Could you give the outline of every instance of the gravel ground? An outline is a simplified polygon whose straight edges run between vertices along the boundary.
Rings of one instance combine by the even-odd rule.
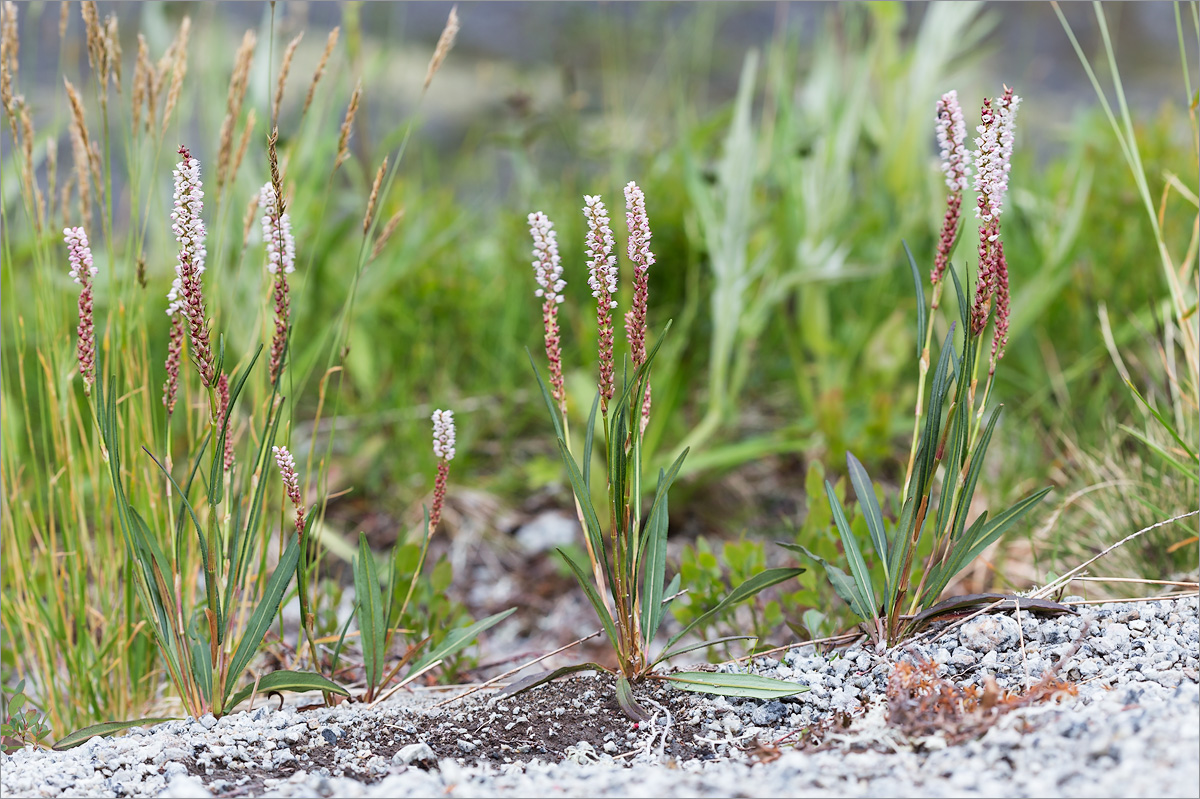
[[[28,748],[0,758],[0,792],[5,796],[910,796],[1200,796],[1200,623],[1196,598],[1086,607],[1076,616],[1036,617],[1027,612],[980,616],[933,639],[931,634],[881,656],[857,644],[826,656],[808,647],[790,650],[782,659],[760,658],[750,667],[755,673],[796,681],[811,690],[783,701],[731,700],[669,691],[659,685],[641,689],[637,699],[656,712],[652,720],[634,726],[617,711],[607,676],[579,676],[505,700],[482,692],[437,709],[430,694],[412,693],[371,709],[352,703],[306,711],[271,706],[227,717],[171,722],[114,739],[96,738],[67,753]]]

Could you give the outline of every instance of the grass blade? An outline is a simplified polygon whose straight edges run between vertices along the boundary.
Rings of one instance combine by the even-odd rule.
[[[908,260],[913,279],[917,301],[917,333],[916,337],[917,357],[922,358],[926,329],[926,309],[922,275],[907,243],[902,238],[902,245]]]
[[[888,542],[882,514],[871,480],[865,468],[855,456],[848,451],[847,456],[850,477],[858,498],[860,508],[863,512],[877,557],[884,568],[885,576],[885,585],[890,585],[891,577],[888,568]]]
[[[826,493],[843,548],[861,601],[866,607],[868,614],[863,616],[864,620],[875,617],[877,605],[870,575],[856,540],[848,522],[841,502],[835,493],[831,484],[826,480]]]

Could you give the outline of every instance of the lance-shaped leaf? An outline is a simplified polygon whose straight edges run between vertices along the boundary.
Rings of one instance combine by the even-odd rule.
[[[854,610],[857,613],[864,608],[867,612],[860,615],[865,619],[874,618],[877,606],[870,575],[846,516],[844,509],[831,484],[827,479],[825,483],[827,496],[840,539],[856,585],[857,594],[862,601],[866,603],[866,607]]]
[[[411,666],[408,674],[417,674],[433,663],[451,656],[475,641],[478,635],[502,621],[514,612],[517,608],[510,608],[469,625],[452,631],[440,645],[429,652]]]
[[[252,614],[230,664],[226,679],[227,693],[233,686],[248,666],[250,661],[257,651],[282,601],[283,595],[295,572],[296,564],[300,554],[298,537],[294,533],[289,536],[289,541],[272,576],[268,581],[261,601]]]
[[[731,674],[697,671],[691,671],[662,675],[660,678],[678,689],[721,696],[763,699],[773,699],[796,695],[809,690],[809,686],[750,674]]]
[[[575,574],[578,582],[595,610],[614,649],[618,649],[618,637],[614,622],[607,610],[596,588],[592,583],[592,579],[570,556],[562,547],[556,549]]]
[[[374,557],[364,532],[360,532],[360,543],[358,556],[355,560],[353,566],[358,613],[358,621],[368,694],[372,692],[382,676],[385,653],[386,622],[380,594],[380,589]]]
[[[126,721],[106,722],[88,726],[70,733],[52,745],[52,749],[59,751],[70,749],[78,746],[95,736],[107,736],[126,729],[177,720],[177,717],[152,717]]]
[[[847,451],[847,460],[849,471],[872,541],[878,560],[883,565],[885,573],[885,585],[890,584],[891,576],[887,569],[888,555],[888,542],[881,509],[878,503],[870,477],[862,464],[851,452]]]
[[[805,572],[804,568],[770,568],[749,578],[734,589],[720,601],[716,607],[692,620],[669,640],[663,652],[654,662],[657,663],[674,655],[673,646],[694,628],[698,626],[702,628],[708,625],[726,609],[746,600],[764,589],[797,576]]]
[[[300,672],[288,670],[277,670],[264,675],[258,680],[257,689],[258,695],[264,695],[269,692],[290,692],[299,693],[317,691],[332,693],[344,696],[350,696],[347,689],[320,674],[312,672]],[[255,690],[255,686],[252,682],[233,694],[226,706],[227,712],[250,697]]]
[[[854,613],[864,620],[872,618],[870,598],[860,596],[857,584],[853,578],[844,571],[830,563],[801,545],[785,542],[775,542],[780,546],[802,554],[824,567],[828,579],[838,596],[849,605]]]

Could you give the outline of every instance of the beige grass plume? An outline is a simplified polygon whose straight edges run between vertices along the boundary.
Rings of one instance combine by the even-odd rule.
[[[348,145],[354,122],[359,106],[362,90],[361,79],[356,84],[351,97],[343,123],[341,127],[334,167],[334,171],[349,158],[349,152]]]
[[[216,180],[219,194],[226,183],[232,181],[232,177],[229,173],[233,142],[233,132],[240,114],[248,84],[249,74],[256,44],[256,34],[251,30],[247,30],[235,57],[233,73],[228,87],[226,113],[220,131]]]
[[[316,88],[323,74],[328,61],[339,37],[340,27],[335,27],[328,35],[325,48],[319,61],[308,90],[302,112],[302,116],[306,114],[313,100]]]
[[[283,94],[292,61],[295,51],[303,37],[302,31],[288,45],[284,53],[278,78],[272,109],[272,128],[277,126]]]
[[[174,57],[172,68],[172,80],[165,104],[160,135],[165,135],[174,109],[178,101],[181,92],[183,81],[187,71],[187,48],[190,31],[190,17],[185,16],[182,22],[176,39],[173,45]]]
[[[428,89],[434,76],[452,47],[460,27],[456,6],[452,6],[446,24],[440,36],[429,64],[423,86],[423,92]]]

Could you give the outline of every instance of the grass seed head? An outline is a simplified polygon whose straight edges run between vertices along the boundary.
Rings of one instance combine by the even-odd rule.
[[[434,76],[454,44],[458,32],[460,28],[456,6],[452,6],[445,26],[440,36],[429,64],[423,86],[423,91],[427,90]]]
[[[302,111],[302,116],[306,114],[313,100],[316,88],[323,74],[325,68],[338,39],[340,27],[335,27],[328,35],[325,47],[307,91],[305,102]]]

